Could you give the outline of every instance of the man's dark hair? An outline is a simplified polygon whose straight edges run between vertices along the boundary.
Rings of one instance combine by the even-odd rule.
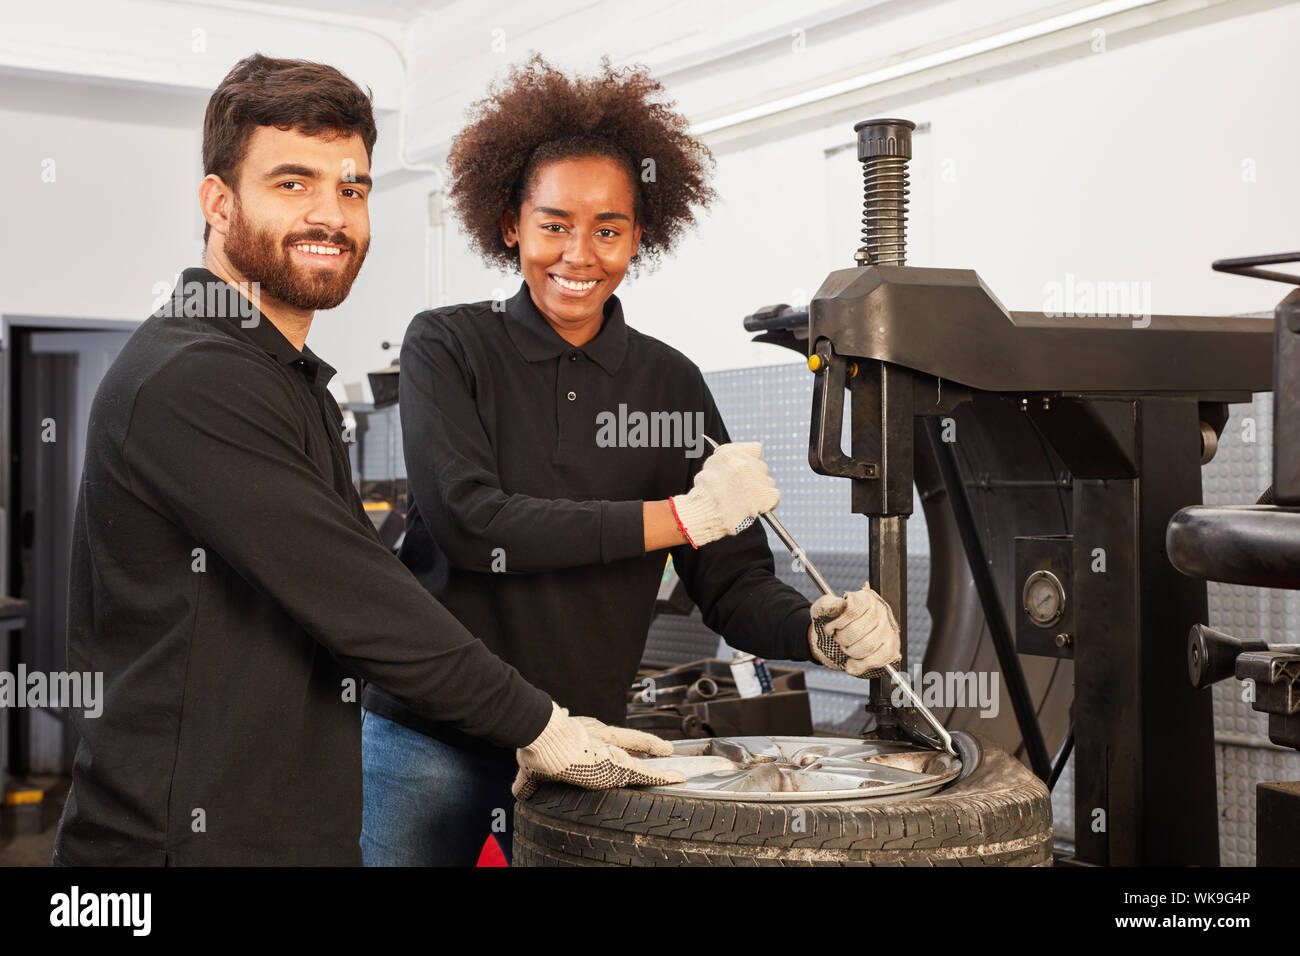
[[[500,218],[507,209],[518,213],[540,167],[557,160],[604,155],[624,165],[634,188],[635,211],[643,230],[637,259],[653,261],[673,246],[685,227],[695,222],[694,206],[706,207],[715,196],[707,180],[714,161],[709,149],[689,134],[687,121],[665,100],[662,86],[643,66],[615,70],[605,58],[595,77],[569,77],[537,55],[515,68],[468,111],[469,124],[454,139],[446,162],[451,174],[450,198],[472,244],[489,264],[518,269],[519,248],[506,245],[501,233]]]
[[[257,53],[238,62],[216,89],[208,102],[204,123],[202,152],[204,175],[215,174],[232,188],[237,188],[237,175],[255,127],[270,126],[285,130],[295,130],[306,135],[360,135],[370,159],[377,136],[370,91],[364,91],[334,67],[310,61],[272,58]],[[203,235],[206,243],[211,228],[207,226]]]

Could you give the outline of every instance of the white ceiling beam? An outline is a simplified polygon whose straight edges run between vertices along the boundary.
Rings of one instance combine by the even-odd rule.
[[[405,77],[404,60],[405,26],[393,22],[233,0],[169,3],[154,0],[123,0],[111,4],[84,0],[60,0],[56,2],[7,5],[0,30],[0,72],[73,79],[84,82],[148,89],[212,90],[239,59],[254,52],[314,60],[334,65],[360,85],[372,89],[378,110],[399,109]]]

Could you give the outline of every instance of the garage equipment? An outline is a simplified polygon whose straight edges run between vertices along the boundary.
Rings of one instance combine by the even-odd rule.
[[[906,528],[916,482],[922,489],[936,571],[949,593],[931,592],[935,636],[962,625],[965,579],[973,583],[979,654],[991,645],[1017,721],[997,742],[1023,754],[1040,779],[1055,778],[1073,742],[1075,765],[1075,862],[1118,865],[1218,865],[1217,820],[1211,696],[1184,681],[1187,630],[1208,616],[1205,584],[1177,574],[1164,554],[1165,528],[1175,511],[1201,502],[1200,466],[1213,456],[1231,404],[1272,386],[1272,322],[1261,318],[1114,314],[1123,308],[1080,309],[1068,302],[1053,312],[1007,311],[972,270],[904,266],[908,173],[914,123],[880,118],[854,127],[864,174],[863,242],[852,268],[828,274],[804,313],[777,305],[746,318],[746,329],[805,354],[814,377],[809,453],[812,470],[852,481],[852,511],[869,516],[869,578],[902,626],[906,658]],[[1031,693],[1021,655],[1050,659],[1066,691],[1072,667],[1073,695],[1062,750],[1053,770],[1040,721],[1055,717]],[[887,675],[873,682],[869,707],[882,739],[898,731]],[[840,448],[847,407],[850,449]]]
[[[804,673],[801,669],[768,665],[773,691],[754,697],[743,697],[738,693],[728,661],[710,657],[664,670],[642,671],[629,692],[627,726],[669,739],[740,735],[751,736],[778,732],[790,734],[811,734],[814,728]]]
[[[1274,313],[1274,418],[1273,441],[1274,483],[1256,505],[1182,508],[1169,522],[1166,540],[1170,561],[1178,570],[1194,578],[1262,587],[1300,589],[1300,289],[1295,289],[1280,302]],[[1300,644],[1269,644],[1261,640],[1241,640],[1198,623],[1192,626],[1187,636],[1187,665],[1191,683],[1199,689],[1233,676],[1253,686],[1252,709],[1268,715],[1268,735],[1273,744],[1300,750]],[[1262,782],[1257,785],[1257,863],[1262,866],[1300,866],[1300,782]],[[1217,270],[1300,285],[1300,276],[1258,268],[1263,265],[1300,262],[1300,252],[1218,261]]]

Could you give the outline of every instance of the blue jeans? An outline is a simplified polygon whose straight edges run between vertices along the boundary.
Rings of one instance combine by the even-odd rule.
[[[362,722],[363,760],[363,811],[361,845],[365,866],[475,866],[487,836],[494,836],[508,862],[510,858],[514,799],[510,790],[517,768],[514,752],[509,749],[476,751],[456,747],[363,709]]]

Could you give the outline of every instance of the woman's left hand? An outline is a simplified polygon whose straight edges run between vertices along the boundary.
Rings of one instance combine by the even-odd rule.
[[[880,673],[885,665],[898,663],[901,659],[899,626],[888,604],[867,583],[861,589],[838,596],[827,595],[820,598],[812,605],[810,612],[813,624],[810,634],[810,645],[814,659],[826,666],[860,677],[873,677]]]

